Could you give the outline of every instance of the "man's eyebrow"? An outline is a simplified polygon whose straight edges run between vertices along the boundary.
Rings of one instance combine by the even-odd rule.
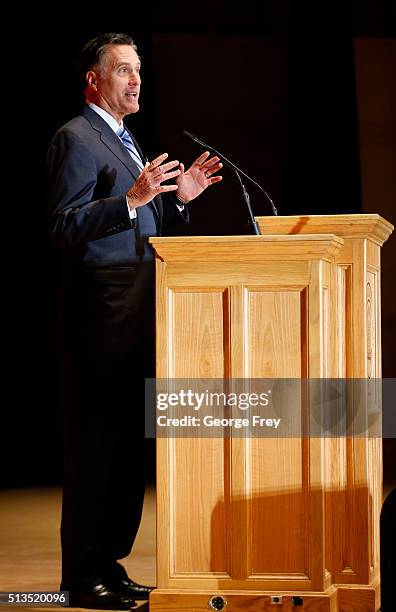
[[[119,61],[116,65],[117,68],[123,66],[132,66],[133,64],[129,61]],[[137,63],[136,61],[136,66],[142,67],[141,66],[141,62],[140,59]]]

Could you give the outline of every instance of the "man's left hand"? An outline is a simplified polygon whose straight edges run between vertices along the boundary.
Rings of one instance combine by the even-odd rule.
[[[192,200],[198,196],[209,186],[221,181],[223,177],[219,175],[213,176],[223,165],[219,160],[220,158],[216,156],[210,157],[210,152],[205,152],[197,158],[189,168],[185,172],[184,165],[180,163],[180,175],[175,179],[178,186],[176,193],[177,197],[179,197],[181,201],[186,203]]]

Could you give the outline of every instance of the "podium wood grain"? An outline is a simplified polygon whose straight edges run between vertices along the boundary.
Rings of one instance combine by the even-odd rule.
[[[157,438],[157,557],[158,589],[149,597],[152,611],[207,611],[210,597],[221,594],[227,601],[227,611],[269,609],[271,595],[278,594],[284,597],[283,610],[293,609],[292,596],[303,596],[303,610],[366,610],[372,612],[379,606],[379,515],[381,504],[381,439],[366,436],[312,437],[231,437]],[[380,249],[393,227],[377,215],[347,215],[341,216],[258,218],[264,236],[152,238],[156,256],[157,282],[157,377],[163,379],[296,378],[373,378],[381,376],[380,326]],[[297,397],[302,420],[307,419],[306,405]]]

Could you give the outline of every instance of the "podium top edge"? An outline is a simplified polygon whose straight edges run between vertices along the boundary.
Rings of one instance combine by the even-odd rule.
[[[333,262],[336,255],[343,247],[344,241],[341,237],[330,234],[318,234],[306,235],[258,235],[226,236],[187,236],[165,237],[152,237],[148,240],[153,246],[157,257],[164,261],[186,262],[184,261],[233,261],[244,262],[271,260],[309,260],[320,259]]]
[[[291,219],[332,220],[336,221],[341,224],[350,221],[348,220],[355,221],[361,220],[362,222],[367,221],[380,221],[392,227],[394,226],[378,213],[349,213],[345,214],[318,214],[282,215],[259,215],[254,217],[257,219],[273,220],[282,219]]]
[[[262,234],[293,235],[305,235],[315,233],[322,233],[334,234],[345,238],[366,239],[370,239],[381,246],[387,240],[394,230],[394,226],[380,215],[375,213],[364,213],[358,214],[318,215],[262,216],[255,217],[258,223]]]
[[[185,242],[194,243],[203,243],[208,242],[212,243],[239,242],[249,241],[264,242],[274,241],[281,242],[311,241],[344,243],[343,238],[334,234],[326,233],[317,233],[298,235],[284,235],[276,234],[254,235],[203,235],[197,236],[193,235],[177,236],[157,236],[148,238],[151,244],[176,243],[181,243]]]

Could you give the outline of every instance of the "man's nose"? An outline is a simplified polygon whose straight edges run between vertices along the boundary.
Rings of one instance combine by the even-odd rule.
[[[131,72],[129,77],[129,81],[132,83],[140,83],[141,80],[140,75],[138,72]]]

